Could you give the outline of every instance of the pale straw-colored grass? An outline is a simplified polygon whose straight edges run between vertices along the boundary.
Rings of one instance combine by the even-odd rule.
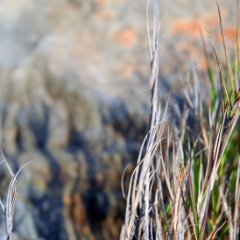
[[[159,61],[158,57],[159,35],[160,27],[159,20],[158,1],[156,0],[154,6],[154,19],[153,34],[150,38],[149,21],[147,20],[147,27],[151,65],[150,85],[151,95],[151,111],[149,123],[149,131],[142,145],[135,169],[132,174],[126,196],[126,208],[125,219],[120,236],[120,240],[143,239],[169,239],[173,240],[196,239],[200,240],[207,239],[238,239],[239,233],[239,199],[240,195],[239,186],[240,164],[239,156],[229,151],[234,145],[235,134],[240,112],[240,96],[238,86],[239,60],[234,72],[230,64],[224,37],[220,10],[218,6],[221,30],[226,61],[226,70],[227,74],[223,74],[223,69],[213,44],[213,49],[219,69],[219,83],[212,81],[210,92],[215,93],[207,114],[206,108],[203,102],[196,72],[193,69],[193,83],[184,82],[183,91],[186,105],[182,114],[181,125],[177,127],[172,124],[167,124],[169,115],[168,110],[168,101],[164,109],[160,103],[158,93],[162,90],[158,88],[158,68]],[[199,132],[194,132],[188,125],[188,114],[194,115]],[[147,19],[148,13],[149,0],[147,4]],[[208,57],[205,46],[206,57]]]
[[[5,163],[9,172],[11,176],[11,179],[9,184],[8,189],[6,200],[6,202],[5,206],[3,202],[0,197],[0,204],[2,209],[5,216],[6,228],[6,238],[7,240],[11,240],[13,226],[14,210],[15,205],[16,201],[17,193],[17,178],[21,171],[24,167],[31,163],[32,162],[29,162],[24,165],[18,170],[16,174],[14,174],[8,163],[3,154],[1,150],[1,154],[3,159],[0,163],[0,164]]]

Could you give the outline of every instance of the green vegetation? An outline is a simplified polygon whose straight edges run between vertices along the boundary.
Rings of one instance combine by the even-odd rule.
[[[185,106],[182,115],[181,126],[175,127],[168,119],[168,102],[163,111],[160,105],[158,93],[158,65],[159,25],[158,0],[155,3],[153,35],[151,39],[148,21],[148,34],[151,64],[150,84],[152,96],[151,101],[152,105],[149,123],[149,131],[143,143],[136,166],[131,178],[127,194],[123,193],[127,202],[125,218],[120,237],[121,240],[136,239],[192,239],[196,240],[211,239],[238,239],[239,235],[240,178],[240,128],[239,124],[240,104],[240,93],[238,80],[240,65],[240,59],[238,19],[236,27],[237,55],[233,65],[228,55],[224,36],[220,10],[217,3],[225,58],[225,63],[221,63],[211,38],[212,47],[215,59],[210,59],[205,43],[204,47],[208,74],[211,88],[207,90],[210,97],[210,106],[203,101],[196,73],[194,71],[192,81],[184,85]],[[194,129],[190,128],[188,121],[190,115],[194,115]],[[213,60],[218,67],[218,72],[214,70]],[[237,0],[237,10],[239,4]]]

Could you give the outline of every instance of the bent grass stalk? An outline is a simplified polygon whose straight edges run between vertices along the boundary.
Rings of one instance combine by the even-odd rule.
[[[0,200],[0,204],[2,209],[5,216],[6,226],[6,238],[7,240],[11,240],[13,225],[14,209],[16,201],[17,193],[17,178],[22,169],[26,166],[32,162],[33,161],[31,161],[20,167],[16,174],[14,174],[9,165],[2,152],[1,150],[1,154],[3,159],[0,163],[0,164],[5,163],[9,172],[11,176],[11,179],[8,188],[7,196],[6,201],[6,205],[5,207],[1,199]]]

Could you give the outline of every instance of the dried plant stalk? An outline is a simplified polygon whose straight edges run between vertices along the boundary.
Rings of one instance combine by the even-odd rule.
[[[0,200],[0,204],[5,215],[6,227],[6,238],[7,240],[11,240],[13,225],[14,209],[16,201],[17,193],[17,178],[22,169],[26,166],[32,162],[32,161],[27,163],[21,167],[20,168],[16,174],[14,174],[4,156],[1,150],[1,152],[3,160],[0,164],[3,163],[5,163],[9,172],[11,176],[11,180],[8,187],[8,190],[6,202],[6,206],[5,207],[1,199]]]

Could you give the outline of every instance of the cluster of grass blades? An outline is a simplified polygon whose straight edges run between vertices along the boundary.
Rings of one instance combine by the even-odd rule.
[[[149,126],[149,131],[143,143],[136,166],[131,178],[126,198],[126,214],[120,237],[121,240],[140,239],[192,239],[197,240],[228,239],[235,240],[239,238],[240,177],[240,128],[239,124],[240,106],[240,93],[238,79],[240,67],[240,57],[238,19],[236,27],[237,55],[234,64],[230,63],[224,36],[220,9],[217,3],[225,59],[225,63],[221,63],[211,38],[212,48],[215,58],[214,60],[218,67],[217,74],[213,68],[205,43],[204,47],[210,84],[209,94],[210,98],[210,107],[203,103],[197,75],[193,70],[193,81],[184,85],[185,106],[182,115],[181,126],[176,127],[172,123],[168,124],[168,103],[163,111],[159,102],[158,90],[158,51],[160,26],[159,22],[158,1],[156,0],[154,7],[154,23],[152,39],[150,35],[149,26],[147,21],[151,66],[150,87],[152,95],[151,101],[152,105]],[[188,124],[188,118],[190,114],[194,116],[198,131],[191,129]],[[147,20],[148,12],[149,0],[147,7]],[[239,4],[237,0],[237,10]]]
[[[16,201],[17,193],[17,178],[23,168],[32,162],[32,161],[27,163],[21,167],[20,168],[17,172],[18,173],[14,174],[10,166],[4,156],[1,149],[1,155],[3,160],[0,162],[0,166],[4,162],[7,168],[7,169],[11,176],[11,179],[8,188],[5,205],[4,204],[1,198],[0,199],[0,205],[5,216],[6,230],[6,240],[11,240],[12,238],[13,223],[14,217],[14,210]]]

